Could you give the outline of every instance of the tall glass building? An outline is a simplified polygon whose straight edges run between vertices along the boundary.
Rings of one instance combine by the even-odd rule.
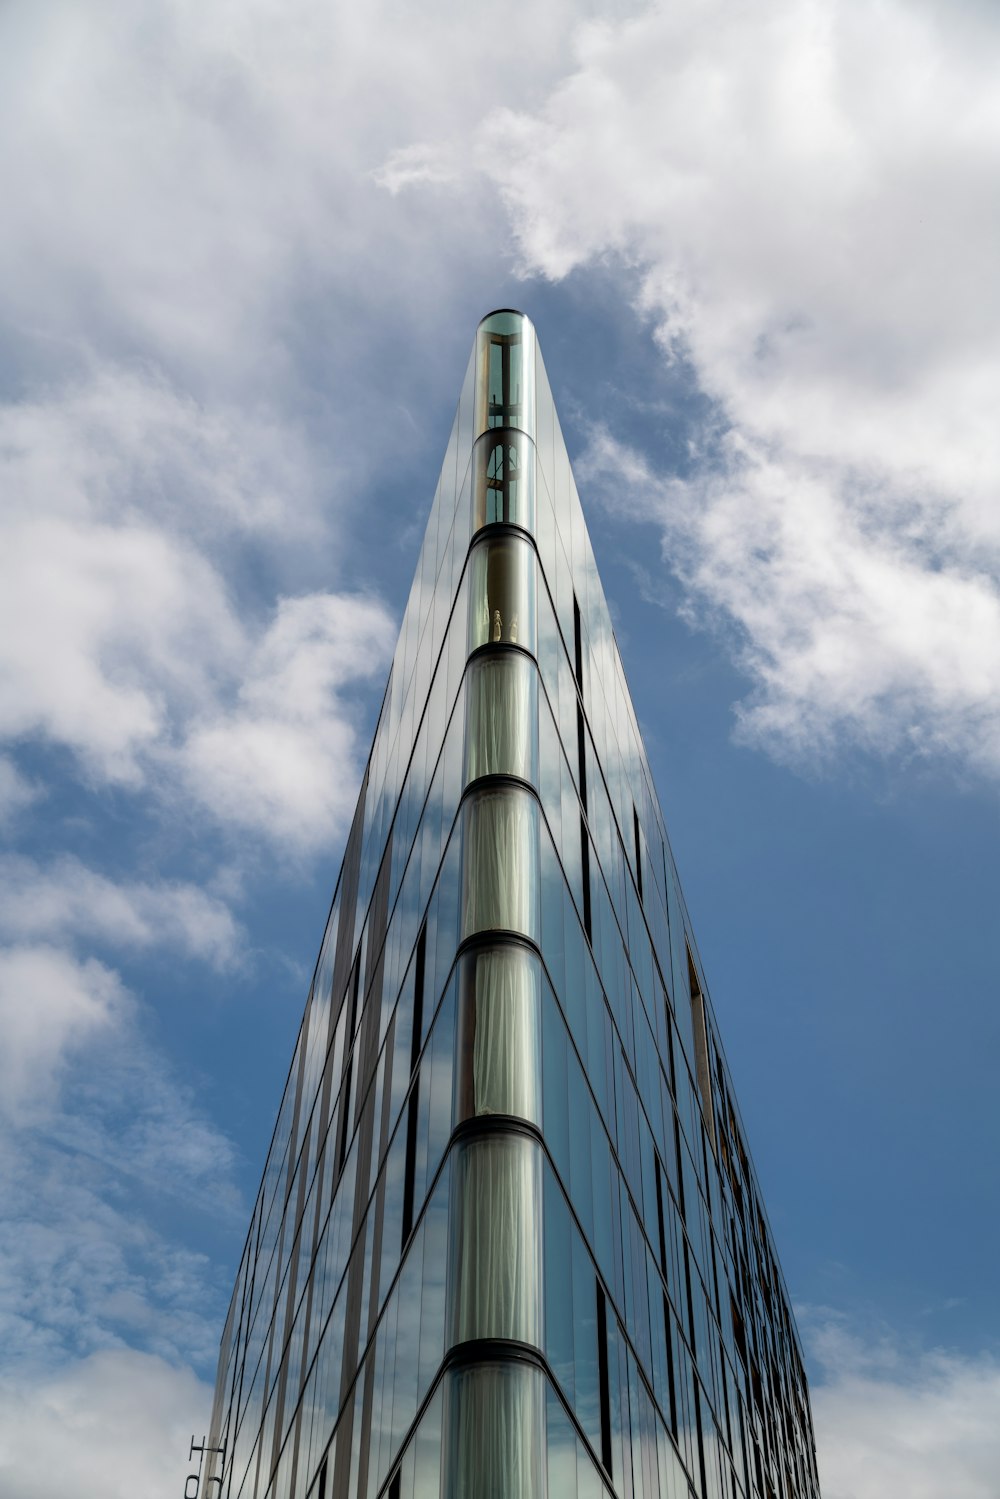
[[[803,1360],[549,386],[530,321],[505,310],[486,317],[476,335],[221,1344],[210,1445],[220,1449],[203,1475],[201,1495],[231,1499],[604,1499],[813,1499],[819,1492]]]

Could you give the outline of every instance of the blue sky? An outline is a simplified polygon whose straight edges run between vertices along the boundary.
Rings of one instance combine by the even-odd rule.
[[[703,0],[681,4],[512,3],[501,32],[487,10],[456,3],[321,5],[315,0],[12,1],[0,17],[3,233],[0,248],[0,1157],[0,1490],[13,1498],[182,1493],[189,1433],[206,1426],[215,1348],[474,328],[492,306],[519,305],[536,323],[809,1362],[826,1499],[996,1499],[1000,1386],[996,1097],[1000,772],[1000,457],[997,437],[1000,20],[990,5]]]

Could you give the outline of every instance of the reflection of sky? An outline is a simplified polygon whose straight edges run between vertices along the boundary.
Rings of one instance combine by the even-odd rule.
[[[223,1318],[477,319],[493,305],[521,305],[535,320],[787,1282],[799,1305],[833,1452],[856,1452],[863,1493],[865,1413],[879,1406],[905,1455],[910,1385],[939,1412],[943,1472],[954,1472],[948,1392],[978,1412],[997,1358],[995,1135],[998,651],[991,352],[996,286],[967,247],[990,242],[980,171],[995,181],[996,126],[980,119],[973,162],[964,119],[996,62],[996,18],[969,6],[944,38],[934,10],[886,6],[864,31],[830,25],[838,64],[826,73],[783,0],[767,8],[787,25],[748,31],[724,0],[680,35],[667,14],[581,36],[556,0],[544,34],[515,14],[502,42],[449,11],[426,6],[419,33],[373,8],[347,39],[311,0],[287,16],[256,0],[227,33],[211,13],[181,28],[172,0],[142,0],[117,27],[90,28],[70,9],[9,7],[0,23],[0,108],[17,150],[5,164],[1,360],[0,812],[12,857],[0,869],[0,1153],[6,1170],[0,1258],[4,1337],[0,1439],[15,1490],[39,1440],[37,1410],[84,1408],[95,1433],[130,1388],[164,1419],[120,1457],[158,1495],[148,1464],[171,1422],[201,1428]],[[89,1499],[91,1439],[67,1436],[51,1467]],[[723,114],[691,108],[691,80],[711,61]],[[928,47],[950,110],[920,100]],[[510,119],[477,132],[498,102],[531,113],[535,128]],[[601,153],[604,138],[632,144],[615,164]],[[893,56],[891,82],[870,62]]]

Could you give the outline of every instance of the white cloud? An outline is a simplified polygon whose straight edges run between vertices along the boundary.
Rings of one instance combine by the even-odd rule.
[[[847,739],[873,752],[945,756],[994,778],[1000,774],[1000,593],[990,573],[966,565],[929,565],[927,554],[892,524],[879,525],[855,498],[833,490],[822,468],[785,454],[775,458],[745,440],[725,439],[726,465],[688,482],[659,479],[643,456],[597,430],[578,465],[582,481],[616,512],[654,521],[662,528],[664,561],[689,587],[688,615],[721,617],[739,627],[735,645],[740,663],[757,684],[754,694],[738,708],[739,733],[781,756],[802,759],[830,755]]]
[[[669,563],[678,560],[695,612],[718,611],[733,623],[756,691],[743,712],[743,731],[786,754],[813,753],[848,740],[881,750],[944,753],[995,776],[1000,770],[995,704],[1000,670],[1000,435],[995,418],[1000,294],[990,252],[999,231],[1000,111],[994,82],[1000,58],[1000,30],[985,9],[777,0],[747,10],[720,0],[690,6],[653,6],[635,20],[586,26],[576,34],[576,67],[537,109],[496,111],[465,144],[429,134],[425,159],[410,143],[386,168],[391,187],[478,171],[502,191],[525,268],[555,278],[610,256],[632,271],[638,305],[654,321],[667,358],[684,357],[716,411],[685,485],[673,485],[656,506]]]
[[[353,772],[353,714],[339,720],[331,693],[320,716],[242,702],[232,711],[270,610],[358,609],[342,578],[331,578],[330,606],[309,602],[326,581],[317,557],[343,567],[335,541],[369,471],[397,474],[414,441],[407,401],[443,362],[438,326],[474,238],[489,244],[488,215],[456,214],[461,243],[441,234],[441,215],[395,205],[372,179],[373,168],[417,125],[469,122],[506,91],[504,72],[524,91],[562,49],[559,26],[515,5],[484,74],[481,26],[457,3],[425,7],[408,24],[379,4],[349,16],[303,0],[194,8],[185,0],[102,0],[88,16],[56,0],[49,7],[8,7],[0,19],[0,123],[14,147],[0,166],[6,230],[0,252],[0,308],[18,369],[5,371],[0,419],[0,483],[6,499],[0,546],[0,736],[68,747],[91,782],[144,790],[161,775],[177,790],[169,760],[198,721],[181,780],[237,824],[301,840],[303,816],[291,803],[318,791],[317,826],[328,831],[342,814],[344,791],[323,785],[330,762]],[[220,758],[235,753],[234,778],[250,795],[228,794]],[[287,784],[261,798],[264,772],[279,761]],[[357,441],[378,422],[379,443]]]
[[[50,1365],[64,1355],[135,1342],[167,1357],[211,1358],[222,1310],[218,1268],[184,1245],[183,1224],[195,1216],[204,1226],[202,1236],[221,1227],[228,1232],[244,1210],[235,1183],[236,1156],[228,1139],[210,1122],[195,1093],[196,1067],[184,1081],[145,1036],[145,1011],[110,968],[39,944],[0,949],[0,1171],[4,1184],[0,1231],[0,1339],[7,1367]]]
[[[102,1351],[44,1377],[0,1383],[0,1489],[11,1499],[62,1499],[67,1493],[78,1499],[178,1499],[191,1466],[186,1462],[192,1431],[201,1436],[207,1425],[212,1391],[189,1369],[140,1352],[122,1349]]]
[[[216,404],[209,408],[150,373],[98,367],[91,378],[0,409],[0,477],[6,498],[0,530],[0,735],[17,739],[40,737],[71,748],[93,780],[141,787],[149,775],[149,754],[172,744],[192,712],[239,675],[254,632],[239,616],[225,578],[226,555],[241,538],[314,542],[320,533],[317,498],[323,463],[308,456],[293,423]]]
[[[218,1207],[230,1190],[222,1184],[233,1168],[233,1148],[207,1120],[188,1084],[177,1079],[163,1057],[144,1036],[144,1013],[117,973],[93,958],[81,959],[50,945],[24,943],[0,949],[0,1114],[17,1128],[40,1128],[71,1152],[79,1152],[117,1171],[157,1179],[161,1187],[173,1190],[180,1186],[193,1202],[208,1182]]]
[[[22,774],[12,760],[8,757],[0,755],[0,827],[7,825],[14,820],[16,816],[39,798],[42,790]]]
[[[159,432],[155,404],[133,420],[126,407],[72,433],[61,434],[57,408],[32,421],[20,414],[0,454],[9,471],[12,501],[0,526],[0,736],[45,739],[72,749],[90,780],[173,795],[182,786],[226,821],[302,846],[336,833],[346,812],[344,770],[357,777],[353,714],[337,692],[387,665],[392,626],[377,602],[345,593],[278,598],[273,622],[263,627],[238,615],[220,568],[202,549],[206,537],[185,535],[181,495],[200,502],[190,532],[273,524],[266,465],[261,468],[258,514],[249,472],[253,448],[230,466],[231,441],[180,459],[183,421],[174,413]],[[201,462],[200,486],[183,480]],[[299,527],[308,536],[308,512]]]
[[[30,397],[0,407],[0,445],[8,510],[26,517],[43,513],[71,520],[134,521],[140,517],[201,538],[234,529],[268,535],[291,529],[298,536],[315,531],[316,490],[322,474],[292,419],[218,399],[209,402],[190,393],[147,364],[115,362],[91,358],[86,369],[55,389],[47,385]]]
[[[67,1053],[94,1034],[112,1028],[125,1003],[125,994],[117,975],[96,960],[78,961],[64,953],[43,946],[22,946],[0,951],[0,1109],[13,1118],[32,1117],[51,1105]]]
[[[207,715],[194,725],[181,756],[190,792],[225,822],[267,831],[290,846],[309,848],[326,841],[347,821],[354,804],[361,760],[356,732],[341,696],[343,689],[388,666],[396,627],[382,606],[362,596],[323,594],[281,601],[275,619],[256,647],[232,710]]]
[[[28,1133],[2,1139],[6,1199],[0,1225],[0,1317],[5,1367],[23,1369],[57,1365],[69,1353],[80,1355],[105,1347],[141,1346],[167,1357],[197,1358],[204,1367],[214,1353],[224,1309],[218,1271],[204,1255],[186,1250],[174,1232],[156,1228],[148,1213],[151,1190],[136,1191],[136,1180],[69,1139],[69,1131],[57,1147]],[[181,1193],[163,1199],[158,1206],[190,1210]]]
[[[824,1376],[811,1389],[823,1499],[885,1499],[885,1495],[905,1495],[907,1499],[994,1499],[1000,1463],[1000,1363],[988,1356],[974,1358],[938,1350],[918,1352],[904,1348],[891,1335],[863,1338],[829,1314],[812,1314],[806,1335]]]
[[[143,351],[197,386],[273,392],[299,380],[289,336],[302,316],[310,328],[328,297],[337,312],[323,356],[336,380],[339,411],[356,399],[356,360],[384,335],[421,326],[430,332],[477,232],[462,211],[454,213],[455,243],[442,230],[441,213],[392,204],[371,176],[390,151],[430,132],[460,136],[497,103],[521,102],[559,75],[580,0],[552,0],[545,6],[512,0],[501,31],[487,36],[477,15],[455,0],[436,0],[409,14],[382,0],[350,13],[308,0],[250,0],[198,8],[186,0],[103,0],[86,17],[65,1],[7,13],[0,59],[0,108],[18,147],[0,168],[7,231],[0,252],[0,304],[27,339],[67,340],[66,356],[96,344]],[[433,344],[412,349],[414,371],[436,357]],[[396,341],[393,357],[411,355]]]
[[[15,856],[0,856],[0,933],[18,941],[61,941],[85,936],[114,946],[142,948],[163,944],[222,968],[236,962],[241,933],[227,905],[197,886],[182,882],[140,882],[116,883],[67,855],[42,868],[32,860]]]
[[[137,785],[142,778],[139,756],[169,730],[171,694],[182,702],[205,691],[205,678],[234,637],[234,627],[219,579],[205,560],[191,548],[146,525],[114,526],[42,516],[8,521],[3,528],[3,577],[0,599],[0,733],[15,739],[38,735],[76,750],[90,774],[101,780]]]
[[[46,739],[73,750],[91,781],[167,791],[181,783],[227,821],[302,845],[336,832],[346,811],[345,770],[356,780],[353,711],[342,703],[338,690],[386,666],[394,629],[378,602],[344,593],[278,598],[274,621],[264,628],[238,617],[219,569],[189,540],[147,524],[40,514],[32,505],[27,516],[10,511],[0,531],[0,737]],[[98,509],[91,492],[76,508]],[[225,706],[234,697],[240,698],[237,711]]]

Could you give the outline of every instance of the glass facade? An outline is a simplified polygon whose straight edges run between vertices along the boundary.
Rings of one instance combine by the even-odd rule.
[[[534,330],[522,315],[503,310],[479,325],[222,1339],[210,1444],[220,1450],[202,1479],[202,1499],[561,1499],[819,1499],[813,1437],[801,1351],[738,1114],[709,999]]]

